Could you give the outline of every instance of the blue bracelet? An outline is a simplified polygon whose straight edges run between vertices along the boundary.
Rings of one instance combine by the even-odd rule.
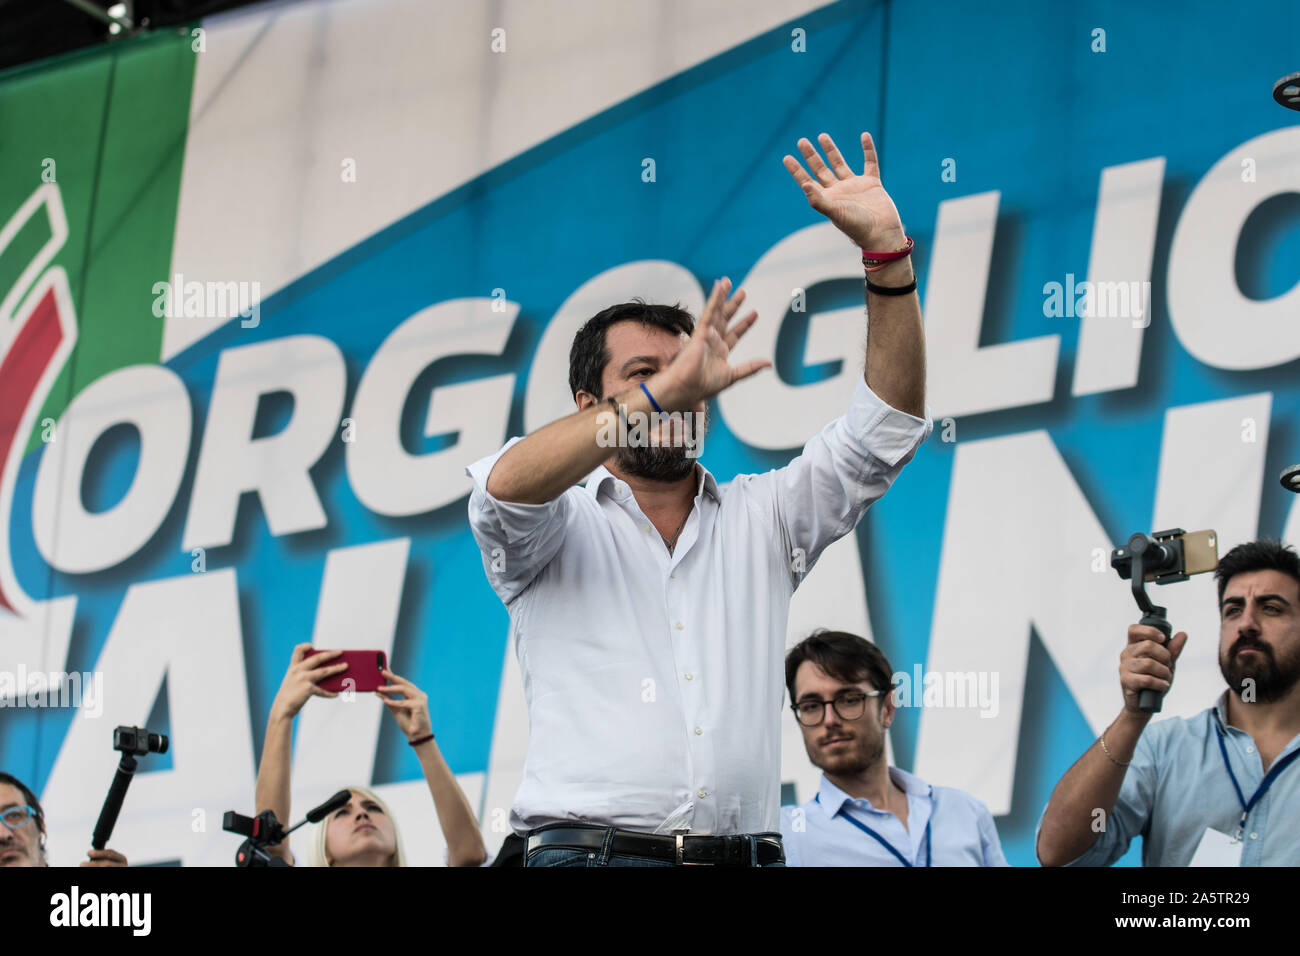
[[[641,382],[640,387],[643,390],[656,412],[663,414],[663,410],[651,394],[645,384]]]

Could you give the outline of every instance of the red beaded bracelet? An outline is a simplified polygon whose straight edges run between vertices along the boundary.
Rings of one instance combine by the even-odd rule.
[[[435,735],[432,732],[427,735],[407,742],[413,747],[417,746],[427,741],[435,739]]]
[[[914,243],[911,237],[906,237],[906,245],[899,250],[888,252],[875,252],[862,249],[862,261],[864,266],[880,268],[891,262],[911,255]]]

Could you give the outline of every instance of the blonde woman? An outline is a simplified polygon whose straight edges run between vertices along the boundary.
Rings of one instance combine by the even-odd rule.
[[[447,844],[447,863],[451,866],[478,866],[488,856],[473,811],[437,747],[431,728],[427,696],[413,684],[385,668],[387,683],[376,692],[417,754],[433,799],[434,808]],[[271,708],[256,786],[257,813],[271,808],[281,823],[290,824],[290,758],[293,720],[311,696],[333,698],[339,695],[318,687],[320,681],[346,670],[346,664],[332,662],[343,652],[330,649],[308,656],[312,646],[306,643],[295,646],[289,667]],[[405,860],[398,824],[386,804],[371,789],[352,785],[349,803],[312,827],[309,866],[404,866]],[[294,859],[286,842],[268,850],[293,865]]]
[[[336,811],[318,823],[309,825],[310,836],[307,865],[317,867],[341,865],[360,866],[406,866],[402,840],[396,820],[383,800],[369,788],[350,786],[352,797],[348,805]]]

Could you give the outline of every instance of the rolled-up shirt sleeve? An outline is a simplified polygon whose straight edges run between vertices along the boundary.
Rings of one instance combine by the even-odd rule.
[[[1148,833],[1158,774],[1156,753],[1152,741],[1152,735],[1145,731],[1139,738],[1113,809],[1108,817],[1101,817],[1088,821],[1095,827],[1100,827],[1098,838],[1090,848],[1078,857],[1063,865],[1078,867],[1103,867],[1112,865],[1126,853],[1134,837]],[[1041,814],[1035,833],[1035,848],[1042,825]]]
[[[473,483],[468,506],[469,523],[481,552],[488,579],[504,604],[508,604],[524,591],[542,569],[552,560],[562,544],[569,510],[571,489],[552,501],[539,504],[514,503],[500,500],[488,493],[486,483],[493,467],[502,454],[522,438],[514,437],[499,451],[468,466],[466,470]]]
[[[901,470],[934,428],[928,407],[922,419],[887,405],[859,376],[848,412],[828,425],[805,445],[800,455],[783,468],[752,478],[755,490],[762,489],[771,495],[771,503],[786,550],[791,556],[792,579],[795,587],[828,546],[853,529],[867,508],[885,494]]]

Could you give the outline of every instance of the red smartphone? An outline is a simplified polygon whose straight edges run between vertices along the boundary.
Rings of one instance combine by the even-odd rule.
[[[385,651],[379,650],[345,650],[325,667],[343,663],[349,664],[347,669],[317,682],[320,689],[332,692],[353,691],[372,692],[388,683],[381,671],[387,667]],[[307,652],[306,657],[321,653],[324,649],[314,649]]]

